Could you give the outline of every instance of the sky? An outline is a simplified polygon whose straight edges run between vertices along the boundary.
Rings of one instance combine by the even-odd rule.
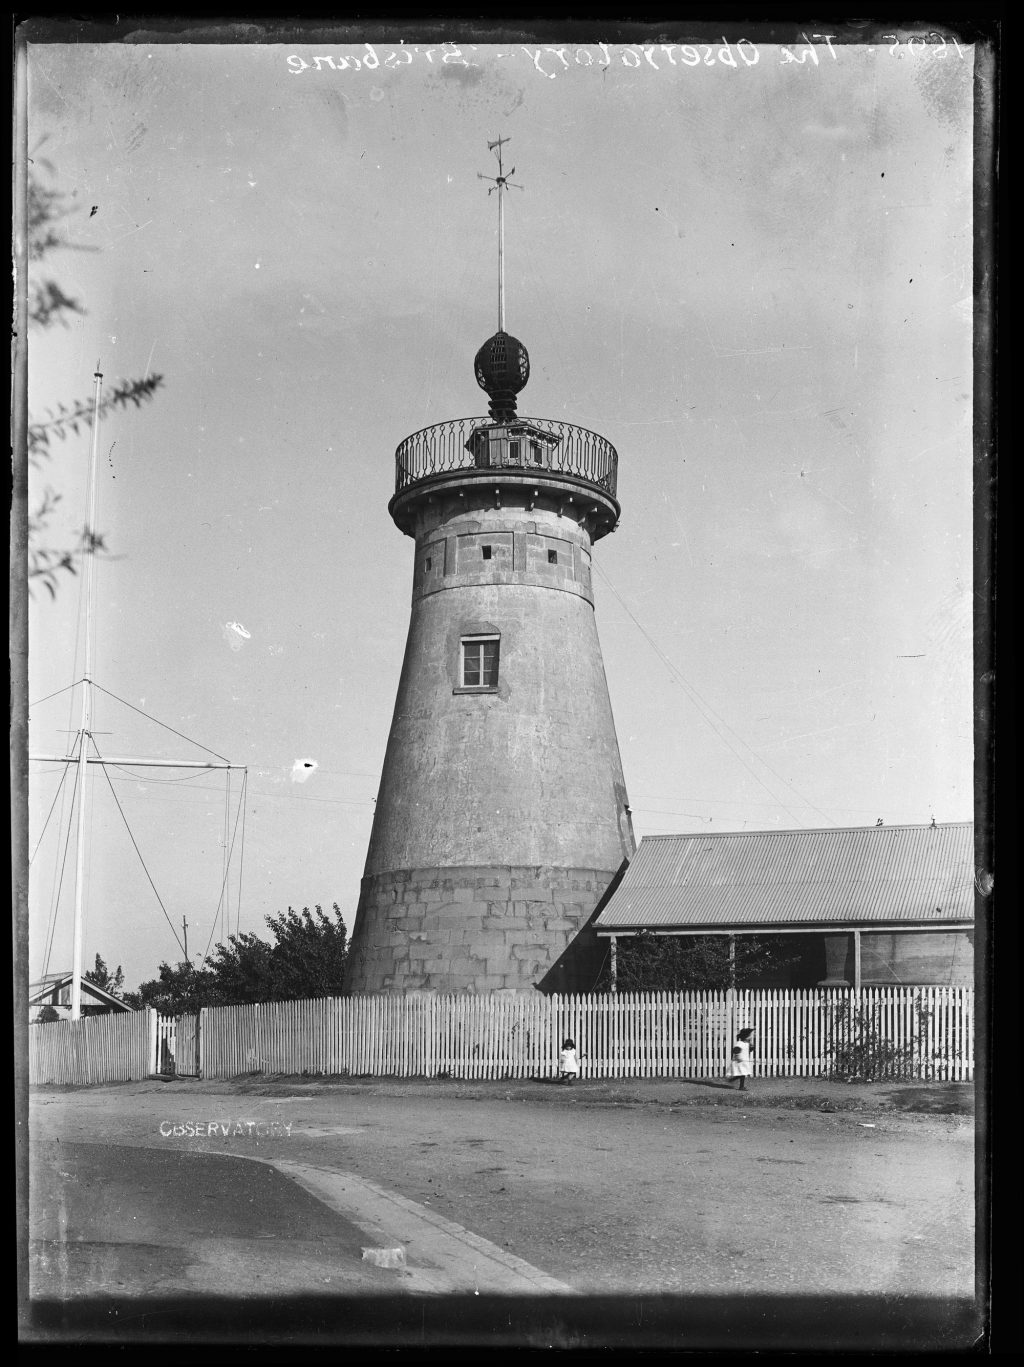
[[[99,441],[97,525],[110,551],[95,563],[95,744],[106,755],[197,760],[211,750],[249,771],[241,820],[241,774],[94,768],[89,796],[84,961],[123,965],[128,988],[180,958],[185,918],[191,958],[236,929],[267,933],[263,918],[289,907],[338,904],[351,929],[408,627],[413,548],[388,517],[397,443],[425,425],[485,412],[471,362],[497,324],[496,209],[477,173],[496,174],[487,143],[502,134],[519,185],[506,200],[506,318],[532,358],[521,413],[572,422],[605,435],[619,451],[620,528],[595,548],[596,614],[636,833],[791,829],[972,819],[972,48],[899,44],[782,47],[763,42],[706,50],[650,44],[405,44],[395,41],[224,45],[40,43],[29,47],[30,154],[41,181],[68,194],[67,243],[42,264],[87,311],[30,337],[31,417],[89,395],[98,358],[108,387],[123,377],[163,376],[153,401],[105,419]],[[61,764],[31,765],[30,971],[70,968],[75,845]],[[32,754],[64,755],[78,723],[83,665],[82,578],[63,577],[55,600],[34,585],[30,649]],[[89,436],[60,442],[32,485],[62,494],[43,541],[68,545],[85,518]]]

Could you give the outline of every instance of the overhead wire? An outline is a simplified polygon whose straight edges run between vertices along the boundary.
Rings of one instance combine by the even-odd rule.
[[[225,798],[222,847],[223,851],[223,889],[219,904],[221,940],[224,938],[225,910],[228,904],[229,891],[228,886],[228,859],[227,855],[228,841],[228,833],[230,822],[230,804],[231,770],[226,770],[225,775]]]
[[[137,773],[123,764],[108,763],[107,767],[114,769],[137,781],[157,784],[176,785],[193,782],[205,772],[201,770],[195,773],[184,775],[178,778],[159,778]],[[204,785],[209,788],[213,785]]]
[[[44,954],[44,975],[48,971],[49,961],[55,930],[57,912],[71,830],[71,823],[69,814],[68,832],[59,880],[57,874],[57,861],[59,854],[59,840],[56,848],[52,887],[54,891]],[[79,576],[76,621],[71,670],[73,677],[77,672],[82,630],[85,576]],[[70,693],[84,680],[80,679],[31,705],[30,709],[66,692]],[[72,726],[74,702],[73,696],[68,698],[67,735],[73,734]],[[71,795],[71,811],[73,812],[79,776],[77,769]],[[63,824],[65,811],[64,800],[62,795],[58,827]],[[79,730],[76,734],[79,754],[85,738]],[[60,786],[63,795],[68,791],[62,779]],[[70,759],[75,757],[75,744],[72,743]]]
[[[779,781],[799,798],[802,806],[816,812],[830,825],[835,824],[818,806],[808,801],[781,775],[765,760],[757,754],[701,695],[698,691],[682,674],[639,621],[596,560],[595,565],[602,578],[635,625],[664,664],[682,686],[688,699],[712,730],[761,787],[770,794],[798,825],[803,825],[789,805],[764,780],[730,741],[722,728],[730,732],[741,745]],[[721,724],[716,727],[715,718]]]
[[[242,885],[244,865],[245,832],[246,828],[246,807],[247,769],[243,769],[242,791],[240,799],[242,806],[242,825],[239,863],[238,896],[236,908],[236,920],[235,935],[239,933],[242,896]]]
[[[29,703],[29,711],[33,707],[40,706],[44,703],[78,686],[83,680],[79,679],[73,683],[42,698]]]
[[[345,805],[372,806],[377,798],[349,799],[309,796],[287,791],[278,793],[255,789],[248,790],[254,795],[281,800],[290,800]],[[125,778],[117,778],[118,782],[137,782],[155,784],[177,784],[185,781],[149,778],[143,775],[127,773]],[[220,788],[210,784],[194,783],[186,792],[202,791],[221,792]],[[122,766],[110,765],[106,767],[124,770]]]
[[[208,959],[210,948],[217,925],[217,915],[220,910],[224,895],[224,890],[227,880],[227,869],[225,873],[222,884],[220,897],[212,920],[210,933],[201,963],[200,969],[204,966]],[[239,806],[235,816],[235,822],[228,859],[228,869],[230,865],[230,856],[233,851],[243,807],[244,788],[239,797]]]
[[[777,807],[777,802],[769,803],[755,800],[737,799],[706,798],[696,795],[684,795],[678,794],[664,797],[648,794],[638,793],[634,795],[640,799],[660,801],[692,801],[709,805],[727,805],[749,807]],[[865,809],[849,807],[844,807],[838,810],[849,812],[876,812],[877,808]],[[656,809],[642,809],[650,812]],[[668,814],[680,814],[678,813],[664,813]]]
[[[115,781],[130,780],[134,782],[163,786],[191,785],[187,791],[201,791],[220,792],[219,787],[198,781],[206,775],[201,772],[174,779],[153,777],[128,769],[125,765],[111,764],[108,760],[106,767],[124,775]],[[248,790],[254,795],[280,800],[292,800],[344,805],[373,806],[376,798],[350,799],[327,797],[315,797],[289,791],[273,792],[253,788]],[[647,798],[658,801],[687,800],[714,806],[731,806],[776,808],[779,804],[778,798],[772,802],[744,799],[705,798],[696,794]],[[632,810],[652,815],[697,817],[708,819],[704,814],[674,809],[657,809],[634,806]],[[363,771],[337,771],[320,769],[320,773],[338,773],[379,779],[379,775]],[[61,765],[42,772],[47,773],[60,773],[74,760],[70,755]],[[875,809],[844,808],[843,812],[875,812]],[[807,807],[814,810],[813,805],[808,802]],[[247,769],[244,778],[247,784]]]
[[[105,764],[102,767],[117,808],[164,916],[179,947],[183,951],[183,946],[138,845],[114,786],[114,781]],[[92,686],[134,712],[225,763],[227,758],[195,739],[172,727],[93,680]],[[55,887],[51,906],[44,951],[44,974],[48,971],[54,936],[59,902],[70,841],[72,823],[70,821],[58,880],[55,872]],[[61,780],[40,834],[40,839],[29,862],[30,867],[41,845],[58,799],[61,799],[61,823],[64,818],[63,801],[67,791],[66,780],[68,763],[76,762],[73,751],[65,760]],[[200,775],[187,774],[175,779],[154,779],[135,773],[128,766],[113,766],[122,771],[128,780],[172,784],[190,783]],[[74,689],[85,680],[77,679],[72,683],[29,704],[31,709]],[[74,655],[76,667],[80,643],[81,629],[82,583],[79,584],[79,610],[77,616]],[[225,845],[230,812],[230,770],[228,770],[225,817]],[[77,793],[79,773],[76,767],[75,780],[71,796],[72,810]],[[79,759],[84,738],[80,731],[77,736]],[[72,698],[69,702],[68,730],[71,731]],[[225,862],[224,878],[225,882],[230,866]],[[101,758],[93,736],[93,746],[99,759]],[[241,894],[239,890],[239,916]],[[246,786],[243,780],[243,795]],[[223,924],[225,912],[221,916]]]
[[[149,871],[113,786],[113,782],[107,774],[105,764],[100,764],[107,779],[114,800],[139,859],[148,880],[163,914],[180,949],[184,952],[184,948],[169,914]],[[94,747],[97,751],[97,755],[100,759],[98,748],[93,740]]]
[[[35,849],[29,857],[29,867],[31,867],[42,843],[52,814],[65,784],[69,767],[73,762],[70,758],[68,762],[62,766],[62,775],[46,818],[39,836]]]
[[[834,824],[820,808],[803,798],[792,785],[765,760],[754,751],[696,690],[664,653],[632,612],[599,563],[595,561],[595,567],[623,608],[665,665],[682,686],[692,704],[712,730],[754,778],[792,818],[799,825],[800,821],[791,808],[761,777],[730,742],[720,727],[725,727],[740,744],[782,784],[801,799],[801,805],[817,813],[829,824]],[[530,253],[524,253],[524,271],[536,281],[540,270]],[[563,335],[566,335],[565,323],[552,301],[555,320]],[[589,378],[585,374],[584,379],[592,401],[595,396],[589,388]],[[545,314],[549,336],[554,340],[552,327]],[[555,346],[555,354],[569,354]],[[554,301],[554,293],[549,291],[549,300]],[[717,727],[713,718],[721,724]]]
[[[51,906],[51,912],[44,949],[43,978],[48,973],[60,893],[62,887],[71,835],[72,823],[69,819],[60,871],[60,877],[56,884]],[[75,797],[77,792],[79,772],[76,766],[71,798],[71,808],[73,813]]]
[[[93,686],[135,712],[192,744],[196,745],[201,749],[228,764],[226,757],[161,721],[144,710],[137,707],[95,682]]]

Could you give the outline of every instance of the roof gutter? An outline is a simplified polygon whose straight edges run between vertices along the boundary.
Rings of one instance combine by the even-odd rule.
[[[749,923],[742,925],[708,925],[683,928],[664,928],[647,925],[633,925],[621,927],[595,927],[598,936],[633,936],[643,933],[665,936],[767,934],[827,933],[831,934],[856,930],[881,933],[974,930],[974,921],[962,919],[930,922],[885,924],[848,921],[831,923],[818,921],[801,924]]]

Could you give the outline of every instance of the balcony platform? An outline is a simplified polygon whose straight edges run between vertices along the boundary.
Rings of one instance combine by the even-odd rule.
[[[538,501],[587,520],[595,540],[616,528],[620,512],[616,494],[618,456],[614,446],[598,434],[566,422],[513,415],[503,422],[484,417],[454,419],[424,428],[405,439],[396,450],[395,491],[388,508],[399,529],[412,536],[415,508],[420,502],[467,495],[530,508]]]

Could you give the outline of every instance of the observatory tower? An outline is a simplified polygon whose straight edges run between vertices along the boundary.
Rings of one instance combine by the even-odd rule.
[[[453,419],[409,435],[396,451],[396,487],[388,510],[399,529],[415,541],[411,620],[351,945],[347,986],[353,992],[576,990],[594,985],[575,974],[567,947],[589,920],[607,886],[636,847],[594,615],[591,546],[618,524],[617,452],[602,436],[565,422],[518,416],[517,397],[530,376],[527,349],[505,330],[503,199],[515,170],[502,173],[501,141],[490,145],[498,157],[499,261],[499,327],[475,357],[476,379],[489,396],[489,417]]]

